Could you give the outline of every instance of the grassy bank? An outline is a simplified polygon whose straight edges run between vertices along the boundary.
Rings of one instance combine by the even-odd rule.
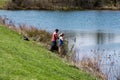
[[[46,49],[42,46],[35,43],[31,41],[25,41],[21,38],[23,37],[17,33],[16,32],[9,29],[5,27],[1,26],[0,27],[0,80],[95,80],[95,78],[91,76],[91,75],[81,71],[66,64],[63,60],[58,57],[57,56],[57,55],[52,53]]]

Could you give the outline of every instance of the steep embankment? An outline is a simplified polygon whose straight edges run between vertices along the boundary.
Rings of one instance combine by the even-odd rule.
[[[52,53],[43,47],[31,41],[25,41],[21,38],[23,37],[17,33],[16,32],[9,29],[5,27],[1,26],[0,27],[0,80],[96,80],[91,75],[81,71],[75,68],[71,67],[65,63],[64,62],[64,61],[57,56],[58,55]]]

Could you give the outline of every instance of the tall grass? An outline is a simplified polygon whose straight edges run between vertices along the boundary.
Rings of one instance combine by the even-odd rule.
[[[76,54],[70,57],[74,57],[73,64],[74,62],[74,66],[75,65],[81,69],[83,69],[83,70],[91,73],[95,75],[102,80],[120,80],[120,65],[119,61],[120,55],[120,51],[118,50],[112,50],[114,51],[110,50],[104,49],[99,50],[101,49],[97,49],[95,50],[91,50],[90,54],[92,55],[90,56],[86,56],[86,55],[82,57],[82,59],[77,61],[76,56]]]
[[[79,65],[79,67],[86,71],[88,71],[95,75],[102,80],[107,80],[107,75],[103,73],[101,69],[100,70],[99,62],[100,62],[98,57],[98,59],[94,58],[96,57],[92,58],[83,57],[83,58],[78,65]]]
[[[33,26],[19,25],[19,28],[18,26],[17,31],[25,36],[27,36],[27,37],[32,39],[33,40],[38,42],[42,42],[48,44],[49,46],[50,42],[51,34],[48,32],[44,30],[40,29],[37,28]]]
[[[68,60],[71,64],[76,66],[81,69],[92,74],[96,76],[101,80],[108,80],[108,75],[105,73],[103,71],[101,67],[104,62],[103,61],[103,56],[105,52],[104,48],[103,51],[99,52],[101,51],[98,49],[94,50],[90,50],[89,54],[91,55],[89,56],[85,55],[85,52],[80,52],[75,50],[74,48],[75,46],[73,45],[75,44],[71,45],[68,56]],[[80,54],[82,54],[82,57],[80,57]]]

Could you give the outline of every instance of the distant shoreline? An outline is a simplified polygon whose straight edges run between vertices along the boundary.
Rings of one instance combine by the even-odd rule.
[[[8,0],[2,0],[4,1],[0,1],[0,9],[3,10],[49,10],[56,11],[56,10],[63,11],[67,11],[82,10],[120,10],[120,1],[110,1],[102,0],[104,1],[98,0],[82,0],[84,1],[80,0],[76,1],[70,0],[64,0],[66,1],[62,0],[38,0],[40,1],[36,0],[10,0],[12,1]]]
[[[55,8],[51,9],[53,8],[49,9],[43,8],[45,9],[41,8],[42,9],[36,8],[21,8],[15,9],[7,8],[9,9],[5,8],[1,8],[0,6],[0,10],[43,10],[54,11],[58,11],[56,10],[61,11],[74,11],[78,10],[78,11],[91,10],[111,10],[115,11],[118,10],[119,12],[120,8],[115,8],[117,7],[112,8],[114,7],[104,8],[98,8],[90,9],[76,8],[57,8],[53,9]]]

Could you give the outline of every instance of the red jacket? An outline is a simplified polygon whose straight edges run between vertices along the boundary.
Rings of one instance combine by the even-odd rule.
[[[54,32],[52,35],[52,40],[50,41],[56,41],[58,37],[58,33]]]

